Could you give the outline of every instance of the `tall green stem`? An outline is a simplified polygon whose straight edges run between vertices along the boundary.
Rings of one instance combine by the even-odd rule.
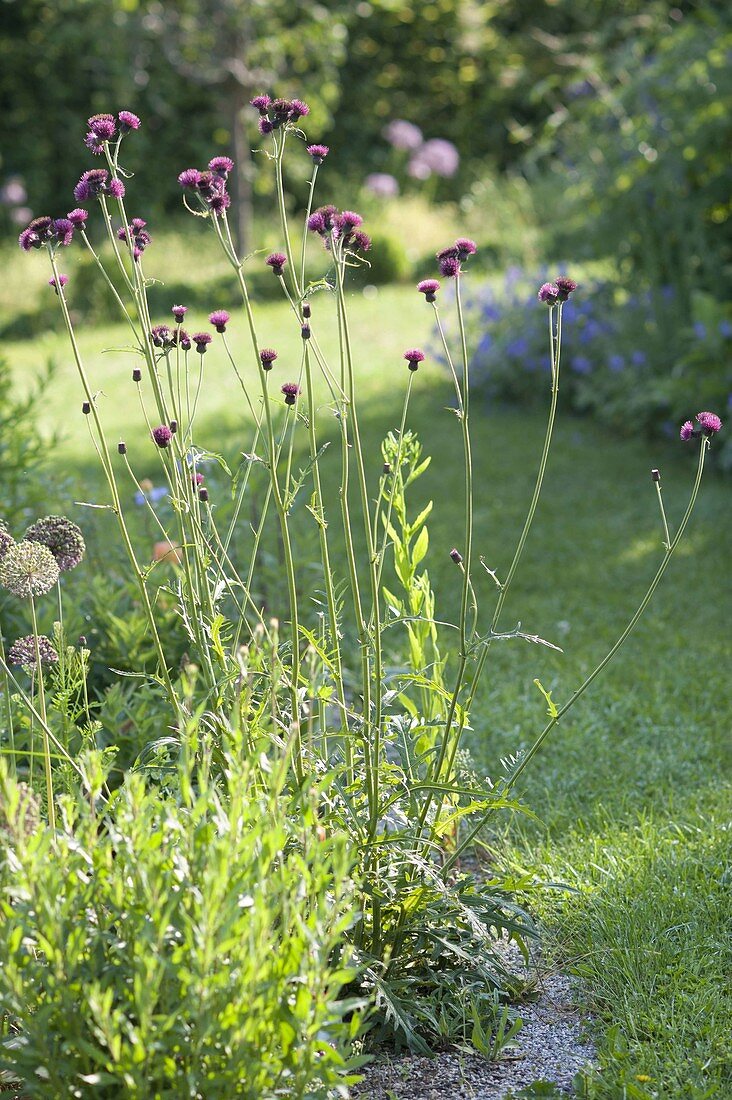
[[[39,710],[41,718],[41,727],[43,739],[44,766],[48,809],[49,823],[52,832],[56,832],[56,820],[51,765],[50,746],[48,734],[48,723],[46,707],[45,690],[39,640],[37,618],[34,598],[31,594],[30,603],[33,630],[35,654],[35,663],[38,687]]]

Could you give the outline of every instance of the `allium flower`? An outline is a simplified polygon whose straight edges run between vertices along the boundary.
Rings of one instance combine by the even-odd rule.
[[[318,166],[322,164],[329,151],[329,147],[322,144],[314,144],[307,146],[307,152],[312,158],[314,165]]]
[[[0,584],[17,597],[23,599],[44,595],[55,585],[59,577],[59,567],[52,553],[48,547],[38,542],[23,540],[8,549],[0,564]]]
[[[176,320],[180,323],[184,318],[184,317],[187,312],[188,307],[181,305],[174,305],[172,308],[172,313]]]
[[[192,334],[192,339],[196,346],[196,351],[200,354],[205,354],[207,347],[212,341],[212,336],[206,332]]]
[[[264,348],[259,351],[259,356],[262,367],[265,370],[271,370],[273,363],[278,357],[278,354],[273,348]]]
[[[278,276],[282,275],[284,271],[284,267],[287,262],[287,258],[285,254],[280,252],[274,252],[266,258],[265,263],[270,266],[274,274]]]
[[[67,218],[75,228],[82,228],[85,224],[89,216],[88,212],[82,208],[76,208],[67,214]]]
[[[198,169],[192,168],[188,168],[180,173],[178,177],[178,182],[180,186],[186,189],[195,189],[198,187],[202,174]]]
[[[153,440],[159,448],[164,449],[168,447],[173,435],[168,425],[164,424],[152,429],[151,435]]]
[[[555,285],[559,291],[559,301],[563,302],[567,301],[572,292],[576,290],[578,286],[577,282],[568,277],[560,276],[555,281]]]
[[[141,125],[141,119],[135,114],[127,110],[123,110],[117,113],[120,126],[120,133],[124,135],[130,131],[139,129]]]
[[[461,261],[465,261],[470,255],[474,255],[477,251],[477,247],[474,241],[464,237],[456,239],[455,246],[458,258]]]
[[[290,382],[282,385],[281,390],[285,398],[285,403],[288,405],[294,405],[298,396],[301,392],[300,386],[296,383]]]
[[[384,135],[393,148],[401,150],[412,151],[418,149],[423,143],[422,131],[415,125],[405,120],[397,119],[388,124],[384,131]]]
[[[4,521],[0,520],[0,561],[1,561],[9,549],[14,543],[14,541]]]
[[[8,664],[31,669],[36,666],[36,640],[33,634],[17,639],[10,647],[8,651]],[[38,652],[41,666],[54,664],[58,662],[58,654],[47,636],[39,635],[37,639],[38,645]]]
[[[705,434],[710,437],[720,431],[722,427],[722,422],[718,415],[708,411],[703,411],[696,414],[696,419]]]
[[[66,517],[51,515],[37,521],[28,528],[25,535],[26,540],[44,545],[50,550],[61,572],[69,571],[79,565],[84,556],[86,547],[81,529],[72,521]]]
[[[389,198],[396,197],[399,193],[399,185],[397,179],[392,175],[388,173],[378,173],[370,173],[366,178],[364,182],[366,189],[378,197],[385,198]]]
[[[444,277],[456,277],[460,272],[460,262],[457,256],[446,256],[438,263],[440,274]]]
[[[224,310],[219,310],[212,312],[209,316],[209,321],[215,328],[218,333],[225,333],[227,324],[230,320],[230,316],[228,312]]]
[[[264,94],[262,95],[258,95],[250,100],[251,105],[262,114],[266,113],[272,101],[269,95]]]
[[[682,426],[680,430],[680,439],[683,441],[687,441],[695,436],[694,424],[688,419]]]
[[[226,156],[216,156],[209,163],[209,170],[218,176],[224,179],[228,178],[228,173],[232,171],[234,167],[234,163],[232,159]]]
[[[544,283],[540,288],[537,295],[538,300],[543,303],[552,306],[556,304],[560,297],[560,289],[556,284],[548,283]]]
[[[68,283],[69,279],[68,275],[64,274],[59,274],[58,283],[62,288]],[[53,277],[48,280],[48,285],[54,289],[57,294],[58,292],[58,288],[56,279],[57,278]]]
[[[407,360],[410,371],[417,371],[419,364],[425,360],[425,354],[419,349],[416,348],[407,350],[404,354],[404,359]]]
[[[434,279],[426,279],[421,281],[416,285],[419,292],[424,294],[426,302],[431,303],[435,301],[437,292],[440,288],[440,284],[438,280]]]
[[[458,169],[460,161],[458,150],[452,142],[442,139],[431,139],[419,148],[412,160],[412,164],[418,163],[420,169],[425,168],[444,178],[449,178],[455,175]]]

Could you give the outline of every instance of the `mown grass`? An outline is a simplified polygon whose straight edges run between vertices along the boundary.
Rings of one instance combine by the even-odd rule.
[[[592,1094],[603,1097],[723,1097],[731,1095],[729,1039],[732,1023],[729,987],[730,779],[730,609],[728,484],[708,476],[692,525],[648,614],[606,674],[566,717],[527,773],[522,793],[539,820],[500,821],[488,841],[498,857],[532,870],[539,882],[564,881],[572,890],[540,890],[529,898],[545,924],[549,955],[584,977],[587,1003],[596,1016],[601,1066]],[[562,703],[603,655],[631,615],[661,555],[662,531],[649,469],[660,466],[670,522],[678,521],[691,485],[693,457],[679,446],[611,437],[587,421],[561,418],[536,523],[501,626],[517,624],[562,646],[562,654],[514,640],[494,644],[468,739],[479,772],[496,775],[503,756],[529,744],[543,724],[544,702],[532,683],[535,676]],[[476,550],[501,577],[507,567],[529,497],[543,432],[542,416],[476,405],[473,414],[476,480]],[[405,383],[404,348],[429,342],[430,313],[411,289],[388,289],[371,299],[353,298],[364,446],[374,488],[381,464],[380,440],[396,421]],[[441,618],[455,614],[460,580],[447,552],[461,540],[461,450],[449,385],[437,368],[426,365],[418,372],[410,421],[433,458],[414,505],[434,497],[429,565]],[[154,457],[140,421],[129,355],[100,349],[125,343],[124,330],[117,326],[84,334],[82,344],[111,437],[124,437],[139,477],[154,475]],[[66,471],[96,485],[77,384],[63,338],[53,335],[5,348],[20,381],[47,354],[61,363],[54,391],[39,414],[46,427],[64,426],[66,437],[57,453]],[[219,348],[207,354],[201,435],[211,448],[233,456],[249,441],[244,406]],[[284,306],[265,303],[259,312],[261,341],[279,348],[278,380],[297,376],[300,336]],[[338,455],[332,446],[321,461],[327,501],[338,492]],[[336,335],[330,318],[321,342],[332,354]],[[232,326],[232,345],[245,347],[239,319]],[[493,601],[492,581],[480,577],[481,598]],[[333,308],[315,300],[318,319]],[[689,412],[696,412],[696,395],[689,393]]]

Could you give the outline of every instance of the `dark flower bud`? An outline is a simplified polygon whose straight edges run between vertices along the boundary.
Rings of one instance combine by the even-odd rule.
[[[274,361],[278,358],[277,352],[271,348],[260,349],[259,356],[262,367],[262,369],[266,371],[271,369]]]
[[[309,324],[306,323],[301,326],[301,334],[303,340],[309,340],[311,335],[311,330]]]
[[[311,306],[309,302],[304,302],[302,306],[302,314],[303,318],[308,319],[311,317]]]
[[[125,455],[127,450],[125,441],[120,441],[118,444],[118,453],[121,455]]]
[[[660,474],[659,470],[654,468],[651,472],[652,481],[657,483],[660,482]]]
[[[454,563],[458,564],[462,563],[463,559],[460,553],[456,548],[450,549],[449,555]]]
[[[286,383],[282,385],[281,390],[285,398],[285,404],[290,405],[294,405],[299,394],[301,393],[301,389],[299,385],[295,383]]]
[[[89,415],[91,411],[91,403],[85,400],[82,404],[82,413],[85,415]]]
[[[209,493],[207,487],[201,486],[198,490],[198,496],[200,501],[204,503],[209,501]]]
[[[134,368],[132,374],[132,378],[133,382],[139,383],[142,378],[142,372],[140,368]]]
[[[178,429],[178,424],[177,420],[173,419],[169,423],[169,427],[172,434],[177,433]]]
[[[389,462],[384,462],[383,467],[383,474],[387,474],[391,473],[391,463]]]
[[[282,275],[284,271],[284,267],[287,262],[287,258],[285,254],[280,252],[274,252],[266,258],[265,263],[270,266],[274,274],[278,276]]]

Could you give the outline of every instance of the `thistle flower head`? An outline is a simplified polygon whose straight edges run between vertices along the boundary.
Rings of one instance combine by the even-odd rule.
[[[403,356],[405,360],[407,360],[410,371],[417,371],[419,364],[425,360],[425,356],[421,349],[414,348],[406,351]]]
[[[180,173],[178,177],[178,183],[185,189],[195,189],[198,187],[202,174],[198,169],[192,168],[188,168]]]
[[[439,281],[435,279],[426,279],[421,281],[416,285],[419,292],[424,294],[427,302],[434,302],[436,299],[436,295],[440,287]]]
[[[344,235],[352,230],[361,226],[363,222],[363,217],[354,211],[346,210],[338,214],[333,218],[333,225]]]
[[[554,284],[559,291],[559,302],[566,302],[572,293],[578,286],[577,282],[570,278],[565,276],[561,276],[556,279]]]
[[[208,201],[209,207],[213,214],[220,215],[231,205],[231,197],[227,192],[221,191],[212,195]]]
[[[162,324],[153,327],[151,330],[151,337],[153,344],[157,347],[167,347],[172,346],[172,331],[169,325]]]
[[[97,197],[105,191],[107,185],[108,173],[107,169],[92,169],[82,174],[74,189],[74,197],[77,202],[83,202]]]
[[[188,307],[181,305],[174,305],[171,311],[173,315],[178,322],[181,322],[184,318],[187,311]]]
[[[13,666],[33,669],[36,665],[36,638],[33,634],[17,639],[10,647],[8,651],[8,663]],[[47,636],[38,634],[37,641],[41,666],[54,664],[58,662],[58,654]]]
[[[356,230],[348,235],[345,241],[348,247],[355,251],[360,251],[365,252],[370,250],[372,243],[370,236],[362,230]]]
[[[261,116],[258,122],[258,128],[260,133],[265,136],[271,133],[274,129],[274,124],[265,116]]]
[[[50,549],[41,543],[27,540],[23,540],[9,548],[0,563],[0,584],[18,598],[25,599],[46,594],[59,579],[59,567]]]
[[[288,405],[294,405],[298,396],[301,392],[301,387],[296,383],[291,382],[281,385],[281,391],[285,398],[285,403]]]
[[[118,114],[120,133],[124,135],[130,131],[139,129],[141,125],[141,119],[135,114],[126,110],[120,110]]]
[[[280,125],[289,119],[292,109],[292,102],[284,98],[280,97],[271,101],[269,108],[270,113],[273,117],[272,120],[276,126]]]
[[[38,520],[27,529],[25,536],[26,540],[46,546],[52,554],[61,572],[69,571],[79,565],[83,558],[86,550],[83,534],[79,526],[66,517],[51,515]]]
[[[321,211],[316,210],[308,217],[307,228],[312,232],[323,234],[326,232],[326,223],[324,215]],[[27,247],[30,248],[31,244]],[[27,229],[25,232],[29,232]]]
[[[259,350],[259,356],[262,367],[265,370],[270,370],[274,361],[278,358],[278,354],[275,349],[269,348],[264,348]]]
[[[116,120],[113,114],[98,114],[90,117],[87,121],[88,126],[92,132],[99,141],[108,141],[115,135],[116,129]]]
[[[200,354],[205,354],[208,346],[212,341],[211,333],[203,332],[192,334],[192,339],[196,346],[196,351]]]
[[[448,255],[439,261],[439,271],[442,276],[450,278],[458,276],[461,269],[459,260],[456,255]]]
[[[119,199],[124,197],[125,193],[125,187],[122,181],[116,177],[110,180],[107,189],[108,193],[112,196]]]
[[[262,114],[266,113],[272,101],[270,96],[266,94],[256,96],[250,100],[250,104]]]
[[[477,246],[475,242],[468,238],[462,237],[455,240],[455,248],[457,252],[457,256],[460,261],[464,261],[470,256],[475,254],[477,250]]]
[[[72,241],[75,227],[69,218],[60,218],[54,220],[48,236],[59,245],[65,247],[69,245]]]
[[[152,429],[151,435],[154,442],[159,448],[164,449],[168,447],[172,438],[173,434],[171,430],[167,424],[163,424]]]
[[[85,136],[84,143],[89,150],[95,155],[101,155],[104,151],[104,145],[97,136],[97,135],[90,131]]]
[[[58,286],[63,287],[68,284],[69,278],[67,274],[59,273],[58,282],[54,276],[48,280],[48,285],[58,293]]]
[[[42,216],[31,221],[25,230],[22,231],[18,239],[20,248],[25,251],[29,251],[33,248],[41,248],[45,242],[49,240],[52,233],[53,219],[47,216]]]
[[[696,419],[704,433],[709,437],[720,431],[722,427],[722,422],[718,415],[708,411],[703,411],[696,414]]]
[[[560,298],[560,289],[556,284],[548,283],[544,283],[540,288],[537,294],[538,301],[550,306],[555,305]]]
[[[321,164],[329,152],[329,147],[322,144],[314,144],[307,146],[307,153],[311,156],[313,163],[317,166]]]
[[[680,439],[683,441],[689,441],[695,434],[694,426],[691,420],[687,420],[682,426],[680,430]]]
[[[223,333],[226,331],[226,327],[230,319],[229,313],[225,310],[218,310],[213,312],[209,316],[209,321],[215,328],[218,333]]]
[[[67,218],[75,228],[80,228],[84,226],[89,216],[88,212],[82,208],[75,208],[67,214]]]
[[[306,117],[310,112],[309,105],[300,99],[293,99],[290,104],[289,120],[294,123],[298,121],[302,117]]]
[[[234,167],[234,163],[232,159],[226,156],[216,156],[210,161],[208,166],[210,171],[221,178],[226,179]]]
[[[266,265],[270,266],[274,274],[279,276],[283,274],[284,268],[287,262],[287,258],[285,254],[280,252],[273,252],[265,260]]]

